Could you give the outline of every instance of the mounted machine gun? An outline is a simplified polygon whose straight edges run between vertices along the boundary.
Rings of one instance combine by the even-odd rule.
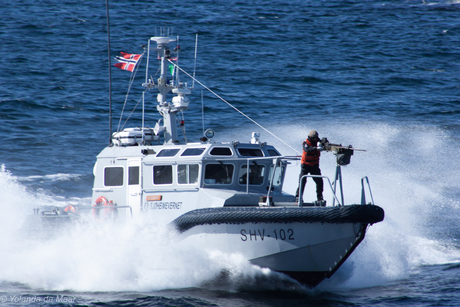
[[[343,165],[347,165],[350,163],[350,159],[354,152],[355,151],[365,151],[367,150],[353,148],[352,145],[344,146],[340,144],[334,144],[329,142],[327,138],[322,138],[320,141],[320,147],[325,151],[330,151],[334,153],[335,156],[336,154],[337,159],[337,163],[339,166]]]

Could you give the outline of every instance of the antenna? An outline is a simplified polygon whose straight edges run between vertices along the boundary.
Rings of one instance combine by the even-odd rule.
[[[194,88],[195,78],[196,65],[197,55],[197,48],[198,36],[198,32],[196,35],[195,53],[194,69],[193,75],[193,79],[192,88]]]
[[[110,26],[109,13],[109,9],[108,0],[106,0],[106,5],[107,25],[108,45],[108,56],[109,76],[109,146],[113,145],[112,144],[112,90],[111,69],[111,57],[110,36]]]
[[[177,65],[179,65],[179,56],[180,48],[179,35],[177,35],[176,42],[176,46],[175,48],[176,52],[176,56],[177,60],[176,61]],[[179,70],[174,65],[174,77],[176,78],[177,86],[179,86],[180,82],[179,74]]]
[[[203,94],[203,90],[201,90],[201,95],[202,111],[202,122],[203,136],[204,134],[205,127],[204,118],[204,109]]]

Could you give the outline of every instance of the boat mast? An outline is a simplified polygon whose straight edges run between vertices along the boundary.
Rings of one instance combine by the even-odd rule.
[[[150,40],[156,42],[158,55],[161,61],[160,66],[160,77],[158,78],[156,86],[159,92],[157,96],[158,103],[157,108],[158,112],[163,116],[164,130],[164,144],[178,144],[178,139],[176,114],[180,111],[188,109],[189,99],[183,95],[190,94],[190,90],[185,87],[178,81],[168,80],[169,65],[169,59],[171,59],[171,53],[169,43],[177,41],[176,39],[169,36],[170,32],[169,28],[162,28],[162,32],[159,36],[151,37]],[[171,102],[167,102],[167,94],[171,92],[178,95],[173,98]]]

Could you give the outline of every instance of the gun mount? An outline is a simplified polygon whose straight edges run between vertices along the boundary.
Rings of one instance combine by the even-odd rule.
[[[334,144],[329,142],[326,137],[320,140],[321,147],[326,151],[331,151],[336,157],[337,162],[336,171],[333,190],[335,196],[337,188],[337,184],[338,182],[340,187],[341,193],[341,198],[342,204],[344,203],[342,181],[341,166],[349,164],[351,157],[354,153],[354,151],[365,151],[367,150],[353,148],[352,145],[344,146],[340,144]],[[335,198],[333,199],[333,206],[335,202]]]
[[[350,161],[352,154],[353,156],[354,150],[358,150],[363,151],[365,150],[355,149],[351,146],[353,145],[343,146],[341,145],[343,144],[335,144],[331,143],[326,139],[328,138],[322,138],[320,141],[323,150],[333,152],[336,156],[338,165],[347,165],[351,162]]]

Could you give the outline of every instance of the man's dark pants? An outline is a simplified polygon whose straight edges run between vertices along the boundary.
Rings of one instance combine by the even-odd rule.
[[[301,165],[301,172],[299,177],[299,181],[302,176],[309,174],[314,175],[321,175],[321,171],[319,167],[319,163],[313,166],[302,164]],[[322,178],[318,177],[313,177],[313,181],[314,180],[316,184],[316,189],[317,197],[318,201],[323,199],[323,182]],[[302,195],[306,184],[307,178],[304,178],[301,183],[302,193]],[[296,192],[296,197],[300,196],[299,195],[299,187]]]

